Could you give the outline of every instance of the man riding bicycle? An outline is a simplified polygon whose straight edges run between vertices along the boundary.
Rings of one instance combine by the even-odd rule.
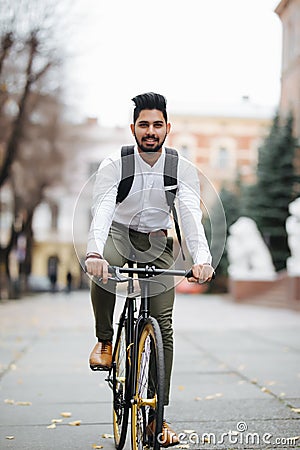
[[[136,142],[131,155],[122,156],[120,150],[116,154],[105,159],[99,167],[95,183],[92,208],[93,218],[88,239],[86,262],[86,269],[90,275],[102,278],[102,283],[91,282],[91,297],[94,310],[97,342],[90,356],[90,366],[92,370],[108,370],[112,363],[113,317],[115,301],[115,285],[109,281],[108,265],[122,266],[134,257],[139,266],[154,265],[158,268],[167,269],[173,266],[174,260],[172,238],[168,237],[168,230],[173,227],[170,215],[170,205],[167,200],[166,191],[174,189],[174,186],[166,187],[164,180],[165,163],[168,156],[164,143],[171,127],[167,117],[166,100],[162,95],[151,92],[139,95],[132,99],[135,105],[131,130]],[[193,277],[188,281],[205,282],[211,280],[214,270],[211,264],[212,259],[201,221],[202,217],[200,206],[200,189],[197,171],[190,162],[176,153],[177,177],[175,189],[181,222],[188,250],[193,260]],[[153,294],[150,305],[151,315],[157,319],[160,326],[163,340],[165,363],[165,391],[164,404],[169,405],[170,380],[173,360],[173,336],[172,319],[174,299],[174,286],[169,280],[167,290]],[[124,161],[123,157],[134,164],[133,174],[127,177],[130,181],[129,194],[119,202],[118,192],[124,172]],[[179,444],[179,438],[164,420],[163,437],[164,447]]]

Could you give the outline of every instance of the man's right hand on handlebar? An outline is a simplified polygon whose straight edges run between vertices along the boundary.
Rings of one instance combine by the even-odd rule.
[[[214,277],[215,273],[214,274],[214,269],[210,264],[206,263],[204,264],[194,264],[192,267],[192,272],[193,276],[188,278],[189,283],[190,282],[196,282],[201,284],[206,282],[210,282]]]
[[[92,254],[88,254],[85,261],[86,270],[88,274],[101,278],[102,278],[103,283],[106,284],[108,280],[109,275],[108,270],[108,266],[109,266],[108,262],[104,259],[98,254],[94,253]]]

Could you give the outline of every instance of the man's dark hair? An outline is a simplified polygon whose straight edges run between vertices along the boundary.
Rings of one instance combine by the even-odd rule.
[[[151,110],[156,109],[162,112],[166,123],[168,122],[166,107],[166,99],[163,95],[152,92],[142,94],[138,95],[131,100],[135,103],[135,106],[133,115],[134,123],[135,123],[141,111],[147,109]]]

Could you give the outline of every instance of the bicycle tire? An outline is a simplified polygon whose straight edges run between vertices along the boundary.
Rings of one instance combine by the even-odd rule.
[[[160,448],[159,437],[161,436],[164,406],[163,402],[164,390],[164,357],[162,337],[159,325],[155,318],[149,317],[143,325],[140,334],[137,355],[137,368],[136,381],[133,394],[133,403],[131,409],[131,437],[133,450],[143,450],[146,446],[157,450]]]
[[[128,383],[127,380],[128,367],[127,354],[126,331],[126,320],[122,326],[120,337],[117,343],[116,354],[113,371],[113,426],[115,446],[117,450],[121,450],[124,446],[126,439],[128,424],[130,406],[126,400],[126,391]]]

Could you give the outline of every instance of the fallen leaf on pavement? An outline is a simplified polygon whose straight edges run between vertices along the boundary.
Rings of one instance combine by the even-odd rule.
[[[195,401],[199,401],[203,399],[200,397],[195,397],[194,401],[195,399]]]
[[[10,404],[11,405],[15,404],[15,401],[12,399],[5,399],[4,402],[6,404]]]
[[[205,397],[205,400],[211,400],[222,397],[225,394],[219,393],[214,393],[216,394],[209,395]]]
[[[265,387],[262,387],[261,390],[262,392],[270,394],[272,392],[270,390]]]
[[[47,429],[55,429],[56,428],[56,424],[54,423],[50,424],[52,425],[47,426]]]
[[[12,440],[16,437],[12,436],[6,436],[6,439],[11,440]]]
[[[300,408],[291,408],[292,411],[298,413],[300,413]]]
[[[109,439],[113,438],[113,435],[105,433],[103,435],[102,433],[102,438]]]
[[[179,387],[178,385],[178,390],[181,391],[185,390],[185,386],[180,385]]]
[[[82,422],[81,420],[75,420],[77,421],[69,422],[68,425],[73,426],[80,426]]]
[[[92,448],[95,449],[101,449],[104,447],[101,445],[93,444]]]
[[[31,406],[32,404],[32,402],[28,401],[20,401],[16,402],[16,405],[21,406]]]
[[[71,417],[72,415],[72,413],[70,412],[64,412],[60,413],[61,416],[67,418]]]
[[[63,421],[63,419],[52,419],[51,422],[54,423],[62,423]]]

